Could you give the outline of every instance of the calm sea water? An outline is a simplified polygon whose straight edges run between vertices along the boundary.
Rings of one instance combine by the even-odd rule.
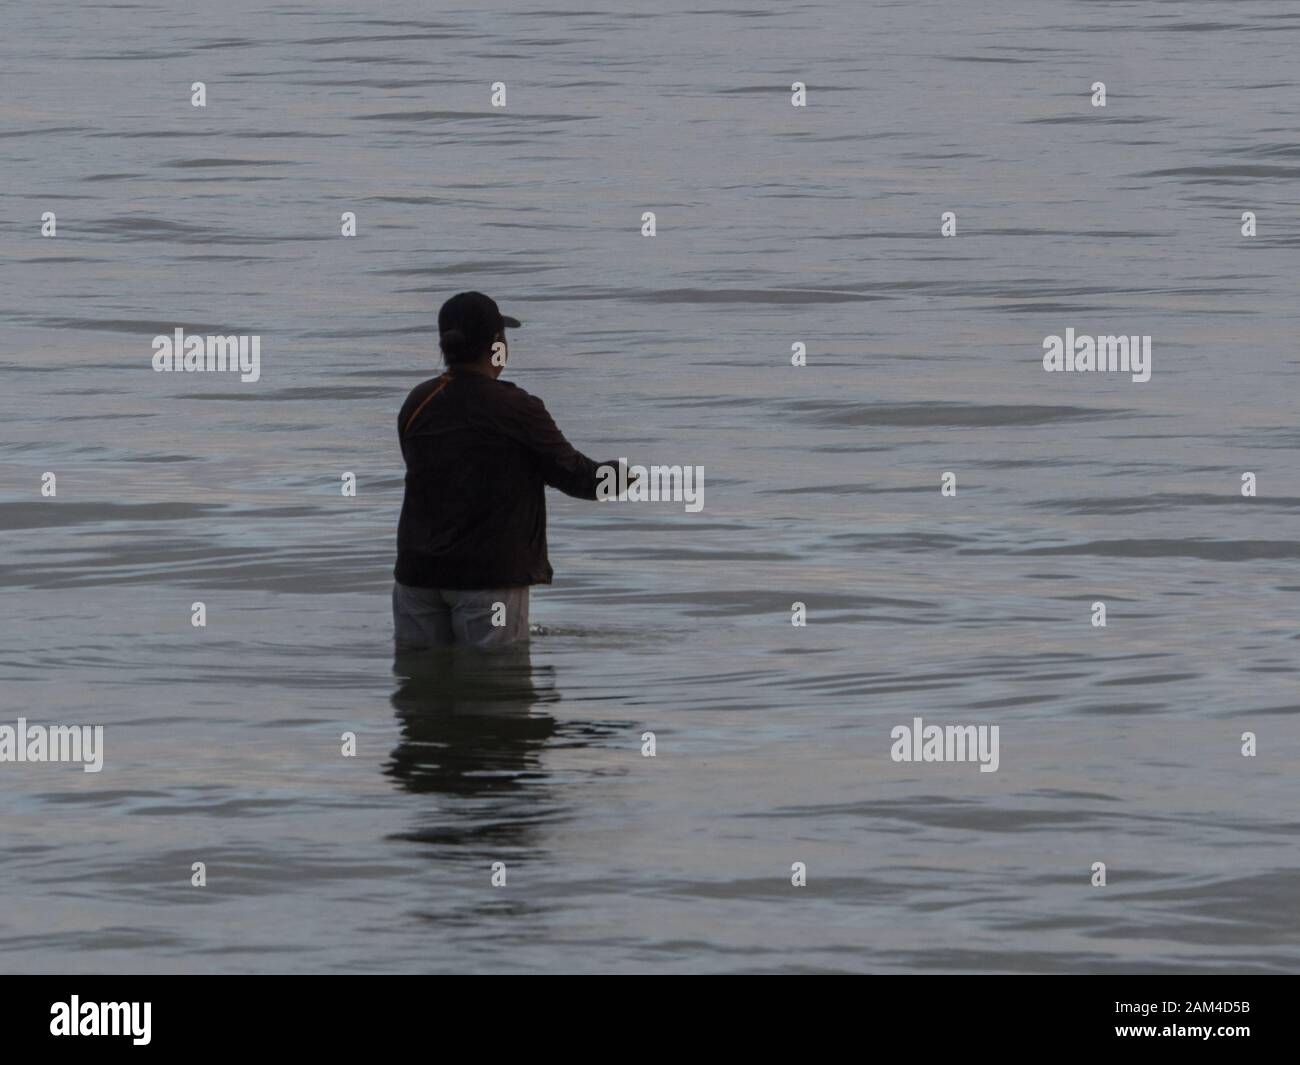
[[[1298,617],[1297,316],[1300,254],[1300,13],[1275,3],[828,3],[567,9],[553,4],[218,4],[6,4],[0,72],[0,422],[1,721],[105,725],[106,766],[0,765],[0,968],[7,971],[1295,971],[1300,964]],[[705,466],[705,510],[549,500],[555,585],[535,593],[531,664],[393,662],[388,597],[402,475],[394,415],[409,387],[433,373],[436,306],[462,288],[486,290],[523,321],[508,377],[544,398],[571,441],[594,456]],[[176,329],[262,336],[262,380],[151,371],[152,336]],[[1065,331],[1152,335],[1153,379],[1042,372],[1042,338]],[[890,729],[914,719],[1000,726],[1000,768],[891,762]],[[941,212],[957,213],[958,237],[939,237]],[[808,84],[808,108],[790,106],[791,82]],[[507,83],[507,108],[488,106],[494,81]],[[1088,623],[1095,600],[1108,603],[1107,628]],[[358,236],[338,235],[343,211],[356,212]],[[1242,472],[1258,475],[1258,497],[1241,498]]]

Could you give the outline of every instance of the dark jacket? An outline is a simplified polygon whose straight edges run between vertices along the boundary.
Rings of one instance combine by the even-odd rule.
[[[398,433],[406,465],[405,494],[398,527],[397,582],[408,586],[456,589],[481,589],[549,583],[554,575],[547,556],[545,484],[578,498],[595,499],[600,465],[574,449],[558,429],[540,399],[508,382],[463,370],[449,372],[421,384],[410,392],[399,414]]]

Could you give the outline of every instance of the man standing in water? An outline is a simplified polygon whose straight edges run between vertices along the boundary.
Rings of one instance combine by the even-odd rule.
[[[405,493],[397,534],[398,550],[392,599],[395,637],[399,649],[454,645],[493,650],[528,639],[529,586],[550,583],[553,572],[548,560],[544,489],[547,484],[577,498],[596,500],[601,465],[574,449],[558,429],[540,399],[499,378],[508,355],[505,327],[519,327],[520,321],[501,314],[494,300],[478,292],[465,292],[448,299],[437,318],[446,372],[413,388],[403,405],[398,420],[399,441],[406,466]]]

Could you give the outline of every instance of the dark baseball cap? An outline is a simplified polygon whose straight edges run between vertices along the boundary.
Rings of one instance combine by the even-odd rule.
[[[460,293],[447,300],[440,309],[438,319],[439,333],[445,333],[452,329],[459,330],[470,338],[491,337],[505,327],[518,328],[521,324],[519,320],[501,313],[495,301],[482,293],[470,291]]]

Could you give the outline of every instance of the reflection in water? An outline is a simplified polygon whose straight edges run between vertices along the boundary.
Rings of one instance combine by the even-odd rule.
[[[542,747],[557,729],[551,714],[534,712],[535,707],[558,699],[551,668],[533,668],[527,644],[507,653],[481,654],[452,648],[397,652],[393,669],[399,683],[391,698],[401,728],[401,739],[385,771],[412,792],[438,792],[462,796],[481,796],[517,791],[544,779],[539,756]]]
[[[390,700],[397,714],[401,737],[384,771],[407,791],[439,798],[415,810],[416,826],[386,837],[429,845],[435,861],[469,859],[487,870],[489,861],[506,860],[514,868],[547,852],[548,827],[573,815],[573,802],[566,789],[556,788],[541,759],[546,747],[584,747],[630,733],[631,723],[577,721],[561,725],[541,707],[559,700],[552,666],[533,666],[528,645],[505,652],[487,653],[448,648],[396,652],[393,668],[398,684]]]

